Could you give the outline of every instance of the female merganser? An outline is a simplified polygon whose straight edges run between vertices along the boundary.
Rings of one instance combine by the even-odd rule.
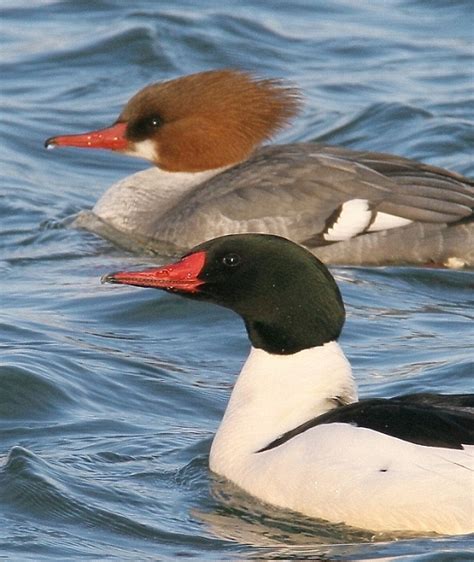
[[[162,289],[195,299],[216,303],[235,311],[243,318],[251,344],[251,351],[234,387],[228,406],[211,448],[210,468],[261,500],[311,516],[373,530],[430,532],[460,534],[474,531],[473,471],[474,467],[474,395],[454,395],[416,394],[386,399],[358,400],[350,366],[337,342],[345,319],[344,307],[337,285],[326,267],[307,250],[283,238],[262,233],[224,236],[197,246],[176,263],[139,272],[120,272],[105,275],[102,281]]]
[[[150,160],[158,167],[137,173],[110,187],[90,212],[81,213],[74,224],[129,249],[165,254],[181,253],[198,243],[223,234],[253,232],[277,234],[309,247],[326,263],[342,264],[435,263],[458,266],[474,264],[474,182],[458,174],[401,157],[309,143],[257,147],[284,126],[299,110],[301,100],[297,91],[275,79],[259,79],[235,69],[203,72],[148,86],[132,97],[112,127],[83,134],[52,137],[46,141],[46,147],[63,146],[107,149]]]

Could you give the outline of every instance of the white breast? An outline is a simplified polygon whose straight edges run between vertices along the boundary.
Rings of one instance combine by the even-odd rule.
[[[210,458],[211,469],[231,479],[242,463],[259,450],[287,431],[291,430],[308,420],[327,411],[335,406],[333,398],[337,396],[346,403],[357,401],[357,393],[352,376],[350,365],[340,347],[335,341],[321,346],[304,350],[291,355],[273,355],[262,350],[253,348],[236,382],[226,411],[212,446]]]
[[[174,207],[181,198],[196,186],[206,181],[223,170],[218,169],[195,173],[173,172],[166,172],[156,167],[153,167],[123,179],[110,187],[94,206],[93,211],[98,217],[121,232],[128,232],[152,236],[160,217],[170,209]]]

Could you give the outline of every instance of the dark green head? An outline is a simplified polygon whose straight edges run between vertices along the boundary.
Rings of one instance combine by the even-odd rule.
[[[159,288],[198,300],[209,301],[231,309],[243,318],[253,346],[277,354],[289,354],[335,340],[339,337],[344,322],[345,314],[342,299],[336,283],[326,267],[306,249],[284,238],[261,234],[245,234],[220,237],[201,244],[190,251],[177,263],[140,272],[121,272],[105,276],[104,281]]]

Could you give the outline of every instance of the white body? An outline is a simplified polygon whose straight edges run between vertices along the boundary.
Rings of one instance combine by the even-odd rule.
[[[340,423],[317,426],[264,453],[258,451],[286,432],[335,406],[334,398],[348,403],[356,400],[357,396],[349,365],[337,342],[332,342],[320,347],[305,350],[290,356],[271,355],[260,349],[253,349],[236,383],[228,407],[213,443],[210,458],[210,469],[232,481],[249,493],[271,504],[300,512],[307,515],[370,530],[430,532],[460,534],[474,532],[474,446],[460,450],[421,446],[368,429]]]

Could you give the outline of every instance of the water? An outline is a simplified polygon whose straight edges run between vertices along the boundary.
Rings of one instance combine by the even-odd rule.
[[[470,537],[388,537],[324,524],[268,508],[208,475],[207,462],[211,439],[224,410],[229,391],[248,349],[240,320],[227,311],[151,291],[99,285],[99,277],[106,272],[150,263],[146,258],[127,254],[88,234],[67,228],[67,217],[93,205],[106,186],[148,164],[107,153],[68,150],[45,152],[41,142],[53,134],[88,130],[111,123],[128,97],[146,83],[200,70],[226,66],[246,68],[265,75],[285,77],[299,84],[307,97],[306,110],[280,141],[319,140],[359,148],[394,152],[472,175],[473,118],[472,95],[472,5],[470,1],[386,0],[382,2],[338,0],[255,1],[171,0],[122,2],[118,0],[2,0],[2,129],[0,223],[1,341],[0,382],[0,557],[12,560],[170,560],[180,557],[197,559],[468,560],[474,556]],[[380,269],[334,269],[347,303],[348,319],[342,342],[354,367],[363,396],[386,396],[429,389],[442,392],[472,391],[472,318],[473,272],[391,267]]]

